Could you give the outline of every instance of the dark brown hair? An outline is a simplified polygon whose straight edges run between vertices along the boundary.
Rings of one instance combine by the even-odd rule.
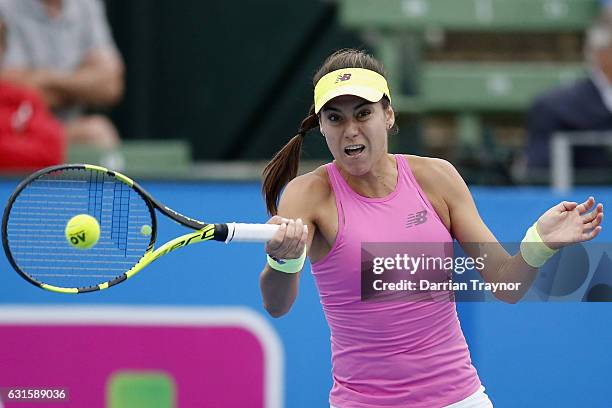
[[[262,192],[264,196],[268,212],[272,215],[277,214],[277,202],[283,187],[297,175],[303,139],[307,132],[319,126],[319,119],[314,110],[314,105],[312,105],[308,115],[302,122],[297,133],[273,158],[267,165],[263,172],[263,179]],[[361,50],[349,49],[342,49],[329,56],[315,74],[313,78],[313,87],[325,75],[334,71],[346,68],[364,68],[378,73],[385,76],[382,64],[369,54]],[[383,106],[386,110],[389,105],[389,100],[383,96]]]

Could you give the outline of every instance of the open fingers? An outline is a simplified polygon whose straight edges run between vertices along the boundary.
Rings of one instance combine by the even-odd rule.
[[[598,212],[594,211],[587,216],[591,219],[587,222],[584,222],[584,227],[586,230],[590,230],[595,228],[601,225],[603,218],[603,212]]]
[[[594,238],[601,232],[602,228],[601,226],[598,226],[593,229],[589,231],[585,232],[583,232],[582,236],[582,240],[585,241],[591,240]]]
[[[592,222],[599,214],[603,214],[603,206],[601,203],[596,206],[595,210],[588,213],[583,216],[582,219],[583,223],[586,224]]]
[[[576,207],[578,211],[579,214],[583,214],[589,211],[593,206],[595,202],[595,198],[591,196],[584,202],[580,204]]]

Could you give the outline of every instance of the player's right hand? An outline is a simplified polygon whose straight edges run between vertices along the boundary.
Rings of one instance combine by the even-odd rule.
[[[295,259],[300,257],[303,253],[306,245],[308,234],[308,228],[299,217],[297,220],[284,218],[279,216],[274,216],[267,221],[267,224],[273,224],[280,225],[279,229],[270,241],[267,242],[265,247],[266,253],[272,257],[279,259]]]

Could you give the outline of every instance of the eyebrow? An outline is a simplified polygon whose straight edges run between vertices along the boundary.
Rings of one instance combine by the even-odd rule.
[[[366,105],[374,104],[372,103],[374,102],[365,101],[360,103],[353,108],[354,111]],[[331,106],[327,107],[325,107],[321,110],[324,111],[334,111],[339,112],[340,110],[335,108]]]

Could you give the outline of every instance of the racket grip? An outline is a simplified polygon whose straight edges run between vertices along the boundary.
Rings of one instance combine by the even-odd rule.
[[[270,240],[278,230],[280,226],[272,224],[260,224],[238,223],[227,223],[228,232],[225,244],[233,241],[240,242],[266,242]]]

